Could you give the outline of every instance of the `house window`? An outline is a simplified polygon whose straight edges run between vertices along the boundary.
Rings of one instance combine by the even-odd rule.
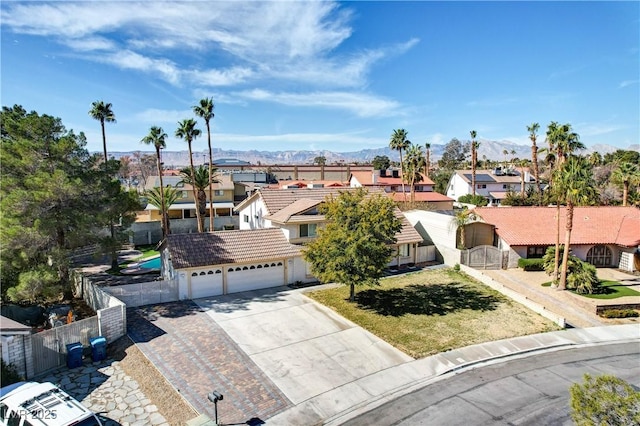
[[[508,189],[509,187],[509,185],[505,184],[503,184],[502,187],[504,189]]]
[[[316,235],[317,224],[301,224],[300,227],[300,237],[315,237]]]
[[[242,216],[244,217],[244,222],[247,223],[249,222],[249,215],[244,214],[246,215]]]
[[[217,196],[222,196],[224,195],[224,191],[222,190],[214,190],[214,195]]]
[[[587,252],[586,261],[591,264],[595,266],[610,266],[612,262],[612,252],[607,246],[601,245],[594,246]]]
[[[410,249],[408,244],[403,244],[398,247],[398,255],[402,257],[408,257],[410,253]]]
[[[188,195],[187,191],[180,191],[180,198],[187,198],[188,196]]]
[[[527,258],[542,258],[544,255],[546,251],[547,247],[545,246],[531,246],[527,247]]]
[[[486,184],[477,184],[477,189],[486,189]]]

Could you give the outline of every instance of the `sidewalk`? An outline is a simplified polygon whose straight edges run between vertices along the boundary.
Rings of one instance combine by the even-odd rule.
[[[637,341],[640,343],[640,324],[629,324],[568,330],[525,336],[471,346],[438,354],[433,356],[408,362],[361,378],[309,399],[267,420],[268,425],[313,424],[336,425],[396,398],[420,388],[432,381],[441,379],[449,373],[481,364],[500,362],[506,358],[527,356],[535,352],[559,350],[564,348]]]

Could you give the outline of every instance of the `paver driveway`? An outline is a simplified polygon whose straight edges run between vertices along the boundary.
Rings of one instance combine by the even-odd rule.
[[[194,301],[209,315],[280,390],[292,403],[296,404],[372,373],[412,360],[412,358],[327,308],[302,295],[302,290],[281,288],[228,295]]]

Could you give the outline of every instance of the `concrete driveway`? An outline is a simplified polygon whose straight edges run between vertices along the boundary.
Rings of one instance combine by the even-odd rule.
[[[294,290],[285,287],[194,300],[249,357],[292,403],[297,405],[311,398],[368,375],[412,360],[412,358],[327,308],[316,303],[302,294],[303,290]]]

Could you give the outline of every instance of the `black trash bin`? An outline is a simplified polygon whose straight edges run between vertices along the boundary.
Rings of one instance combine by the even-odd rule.
[[[83,352],[83,345],[79,342],[75,342],[77,343],[66,344],[67,352],[67,367],[72,368],[81,367],[83,364],[82,358]]]
[[[107,345],[106,338],[99,336],[100,337],[91,338],[90,343],[92,351],[92,358],[93,362],[101,361],[106,359],[106,349]]]

